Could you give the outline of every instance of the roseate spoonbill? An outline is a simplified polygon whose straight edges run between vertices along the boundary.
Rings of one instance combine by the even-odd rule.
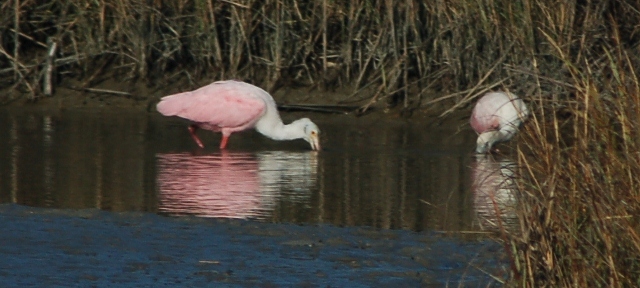
[[[251,128],[255,128],[258,132],[274,140],[284,140],[303,139],[310,143],[312,150],[320,150],[319,135],[321,130],[308,118],[298,119],[287,125],[283,124],[278,112],[276,104],[271,95],[259,87],[240,81],[228,80],[230,81],[218,81],[193,91],[185,92],[163,97],[157,105],[157,111],[166,116],[177,116],[194,122],[189,128],[189,132],[198,146],[204,148],[202,142],[196,134],[198,128],[222,133],[220,148],[225,150],[229,136],[233,133]]]
[[[497,92],[489,92],[479,99],[474,108],[470,120],[471,127],[479,134],[477,141],[476,153],[487,153],[492,147],[496,143],[510,140],[514,136],[522,122],[528,118],[529,112],[525,103],[519,98],[512,93],[499,91]]]

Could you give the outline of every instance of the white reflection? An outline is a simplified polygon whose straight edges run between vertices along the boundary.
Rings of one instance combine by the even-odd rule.
[[[280,193],[280,196],[290,199],[299,200],[293,202],[300,202],[308,200],[311,194],[310,188],[316,187],[318,162],[317,161],[317,152],[302,152],[270,151],[257,154],[261,189],[264,193]]]
[[[516,184],[514,179],[516,164],[512,161],[506,158],[497,160],[491,155],[476,155],[475,161],[472,165],[472,186],[474,206],[481,228],[489,230],[495,230],[503,228],[507,229],[515,224],[516,217],[515,213],[516,205],[516,200],[514,194],[516,190]]]
[[[223,151],[219,154],[205,155],[194,155],[187,153],[157,154],[157,184],[159,195],[159,212],[174,215],[194,215],[206,217],[263,219],[269,217],[280,199],[297,202],[309,201],[312,190],[316,184],[317,163],[316,152],[295,153],[291,152],[263,152],[255,154]]]

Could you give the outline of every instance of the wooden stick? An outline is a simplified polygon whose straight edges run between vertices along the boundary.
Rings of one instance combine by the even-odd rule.
[[[128,96],[132,96],[132,94],[128,92],[119,91],[113,90],[104,89],[92,88],[81,88],[81,89],[89,92],[98,93],[103,93],[119,95]]]
[[[14,62],[13,60],[14,68],[14,79],[18,79],[19,75],[18,74],[19,52],[20,48],[20,38],[19,40],[20,35],[19,31],[20,17],[20,0],[14,0],[14,47],[13,56]]]
[[[328,113],[341,114],[348,114],[356,110],[360,107],[355,106],[335,105],[327,105],[305,104],[279,104],[277,108],[281,110],[298,111],[308,111]]]
[[[55,68],[54,60],[57,47],[57,42],[53,41],[51,37],[48,37],[47,42],[49,47],[46,59],[45,69],[43,82],[43,91],[44,95],[48,97],[52,95],[53,91],[52,82],[53,72]]]

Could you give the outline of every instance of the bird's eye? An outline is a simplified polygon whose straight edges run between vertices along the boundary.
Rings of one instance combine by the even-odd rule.
[[[316,131],[311,131],[311,135],[315,136],[317,133]]]

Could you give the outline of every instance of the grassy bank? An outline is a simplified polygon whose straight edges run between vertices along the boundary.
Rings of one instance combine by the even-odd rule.
[[[640,133],[640,85],[636,73],[637,69],[627,51],[613,47],[602,51],[603,57],[595,61],[583,56],[577,63],[566,63],[570,74],[571,94],[554,97],[536,96],[537,113],[523,134],[518,156],[521,169],[519,218],[521,231],[507,233],[506,238],[512,252],[514,275],[513,283],[521,287],[640,287],[640,178]]]
[[[365,105],[383,100],[390,105],[399,104],[404,108],[430,107],[443,102],[447,108],[454,103],[467,104],[477,92],[500,86],[510,87],[526,95],[534,94],[538,88],[531,75],[541,74],[563,83],[568,76],[565,65],[557,56],[557,45],[574,61],[581,57],[601,58],[602,46],[637,43],[635,26],[639,19],[638,8],[622,1],[602,1],[598,3],[558,3],[554,1],[473,1],[465,0],[443,1],[297,1],[217,0],[142,1],[137,0],[69,1],[11,0],[0,3],[0,27],[3,39],[0,45],[0,87],[13,87],[32,99],[48,94],[65,79],[77,79],[79,88],[93,87],[108,77],[117,77],[121,81],[142,81],[151,86],[170,83],[181,77],[188,80],[237,78],[249,80],[270,90],[283,86],[303,86],[327,89],[344,86],[352,87],[340,102],[363,100]]]
[[[71,79],[79,89],[91,88],[114,76],[119,82],[142,82],[151,87],[186,80],[194,88],[201,79],[245,79],[272,91],[285,85],[324,89],[347,86],[352,90],[336,101],[343,103],[357,102],[364,107],[381,104],[407,109],[437,109],[442,116],[471,104],[477,95],[491,89],[507,88],[526,99],[535,114],[519,136],[520,192],[519,231],[505,232],[503,239],[512,255],[513,271],[510,284],[523,287],[592,286],[620,287],[640,285],[640,244],[638,218],[640,207],[640,154],[640,86],[638,79],[640,32],[640,4],[636,1],[494,1],[490,0],[416,1],[346,1],[204,0],[150,1],[130,0],[64,1],[11,0],[0,3],[0,88],[13,92],[0,97],[0,103],[21,97],[33,100],[50,94]]]

